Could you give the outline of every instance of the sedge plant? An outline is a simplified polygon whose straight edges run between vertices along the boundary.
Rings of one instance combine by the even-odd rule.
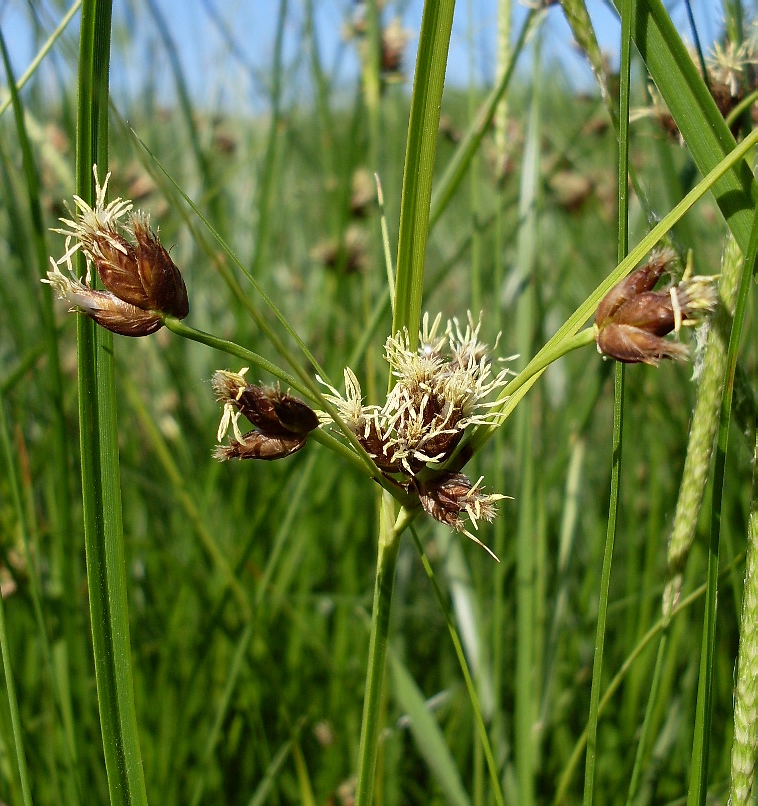
[[[376,568],[362,714],[357,739],[355,802],[365,806],[381,795],[387,659],[397,688],[416,715],[415,731],[430,738],[427,758],[453,801],[466,799],[440,736],[390,637],[403,537],[424,516],[482,546],[490,563],[500,560],[488,544],[487,527],[514,489],[495,488],[469,466],[481,463],[492,437],[503,434],[512,413],[546,370],[559,368],[563,358],[583,348],[588,361],[656,365],[687,357],[683,336],[689,326],[703,326],[717,306],[716,277],[683,271],[669,233],[698,200],[712,191],[738,244],[749,253],[754,224],[752,180],[746,160],[758,138],[749,133],[738,146],[721,121],[713,134],[702,136],[703,120],[711,120],[714,102],[678,42],[661,7],[650,0],[638,0],[636,17],[623,5],[627,51],[634,40],[704,178],[630,250],[620,233],[617,265],[532,357],[530,337],[519,341],[520,363],[499,361],[500,344],[516,344],[507,327],[491,349],[481,337],[491,312],[459,310],[449,318],[425,311],[424,280],[430,230],[455,200],[455,189],[484,140],[483,125],[510,86],[516,55],[543,16],[532,10],[497,82],[432,194],[444,82],[453,17],[453,2],[426,2],[421,27],[402,178],[395,266],[383,259],[393,323],[382,339],[387,394],[361,372],[361,355],[329,375],[315,347],[258,280],[267,253],[259,242],[251,271],[229,245],[228,230],[215,226],[224,199],[214,198],[207,217],[145,148],[140,153],[180,206],[198,244],[213,257],[237,304],[278,356],[274,361],[235,340],[192,324],[204,304],[153,223],[128,200],[109,197],[107,87],[110,5],[83,2],[76,197],[57,229],[66,238],[62,251],[52,256],[44,280],[78,315],[80,425],[88,583],[100,720],[110,802],[147,803],[144,766],[169,794],[178,787],[171,741],[154,760],[142,752],[136,720],[121,509],[113,335],[153,343],[170,333],[229,355],[204,390],[220,407],[215,458],[231,465],[230,478],[246,473],[237,460],[251,459],[261,473],[275,473],[319,445],[334,453],[334,467],[350,467],[376,486]],[[191,801],[200,803],[210,782],[205,768],[214,754],[233,694],[255,653],[254,625],[269,591],[273,610],[289,607],[277,583],[294,572],[293,561],[278,569],[279,551],[293,530],[283,523],[258,596],[251,598],[237,580],[240,566],[225,561],[211,526],[163,448],[161,461],[224,587],[212,619],[220,624],[227,595],[234,598],[242,623],[227,655],[228,669],[211,728],[202,747],[203,769],[193,781]],[[477,784],[496,803],[533,801],[538,766],[531,740],[516,747],[516,785],[526,800],[515,801],[500,739],[491,728],[484,675],[469,668],[475,656],[445,614],[475,716],[472,732],[490,784]],[[376,5],[372,3],[362,65],[373,158],[378,160],[382,83],[391,79]],[[594,666],[589,725],[566,764],[555,801],[559,802],[586,743],[589,749],[584,797],[593,800],[598,718],[614,688],[601,697],[602,653]],[[300,744],[301,722],[283,715],[292,728],[284,745],[267,755],[267,773],[252,802],[262,802],[287,756],[291,755],[305,800],[313,794]],[[706,782],[709,698],[700,696],[691,792],[701,792]],[[518,736],[531,736],[536,686],[517,704]],[[153,446],[163,440],[131,388],[127,396]],[[692,600],[679,589],[668,601],[659,631]],[[272,158],[261,194],[270,213],[280,164]],[[710,561],[707,616],[713,624],[718,564]],[[299,465],[297,505],[304,490],[317,485],[311,465]],[[215,182],[202,156],[196,129],[191,128],[191,143],[206,184]],[[18,740],[16,756],[24,803],[29,801],[23,744]],[[745,729],[740,732],[735,768],[744,779],[747,771]],[[524,212],[539,196],[538,182],[521,184]],[[519,424],[522,456],[531,456],[529,417]],[[534,101],[530,145],[535,167],[540,116]],[[390,255],[391,228],[384,219],[377,254]],[[333,259],[343,270],[354,263],[343,241]],[[608,605],[611,553],[604,564],[603,609]],[[707,689],[713,655],[704,652],[701,690]],[[267,153],[276,154],[279,114],[269,133]],[[242,275],[265,305],[251,299],[234,275]],[[528,327],[536,311],[536,296],[519,319]],[[521,547],[528,554],[531,524],[522,522]],[[643,635],[630,659],[636,658],[656,632]],[[529,606],[530,582],[523,578],[520,603]],[[255,528],[236,520],[240,536],[254,537]],[[569,19],[590,25],[577,3]],[[362,290],[364,306],[376,290],[368,280]],[[529,488],[537,499],[540,486],[533,469]],[[11,702],[14,735],[20,738],[17,710]],[[275,378],[276,386],[257,381],[259,372]],[[597,649],[605,636],[604,618],[599,620]],[[607,75],[597,68],[606,98]],[[5,641],[2,656],[11,682]],[[746,592],[744,613],[754,606]],[[685,83],[691,98],[678,97]],[[187,126],[196,125],[187,107]],[[486,299],[476,278],[476,295]]]

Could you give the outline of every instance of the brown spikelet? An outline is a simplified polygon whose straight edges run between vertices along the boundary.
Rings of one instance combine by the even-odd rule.
[[[678,359],[687,356],[686,346],[661,338],[674,331],[678,331],[680,326],[697,324],[716,304],[715,277],[696,277],[684,279],[677,285],[658,291],[651,290],[676,256],[669,250],[661,250],[654,253],[646,264],[636,270],[610,290],[598,307],[595,320],[595,338],[598,349],[603,355],[625,363],[643,363],[655,365],[662,359]]]
[[[59,261],[52,260],[53,268],[47,279],[59,296],[94,319],[100,325],[120,335],[141,336],[154,332],[162,326],[162,314],[183,318],[189,313],[188,295],[181,274],[154,232],[150,229],[148,215],[132,213],[128,224],[124,225],[120,220],[131,211],[132,202],[116,199],[106,205],[105,198],[109,174],[101,187],[94,165],[96,200],[94,208],[75,195],[77,215],[61,221],[69,228],[56,230],[67,236],[66,252]],[[73,272],[71,257],[79,248],[86,257],[88,268],[87,282],[82,282]],[[89,269],[93,264],[106,290],[102,292],[90,287]],[[69,276],[60,272],[59,265],[66,263]],[[124,237],[123,233],[130,235],[133,240]]]
[[[214,450],[213,454],[214,458],[223,461],[234,459],[256,459],[270,461],[284,458],[297,452],[304,446],[307,440],[307,436],[283,438],[269,436],[260,431],[251,431],[243,436],[243,442],[234,441],[227,445],[218,445]]]

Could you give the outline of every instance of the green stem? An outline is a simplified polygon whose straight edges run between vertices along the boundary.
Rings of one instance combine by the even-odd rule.
[[[381,500],[377,569],[376,573],[369,650],[361,733],[355,806],[371,806],[377,755],[377,747],[380,725],[380,714],[383,694],[390,615],[395,571],[401,534],[417,515],[419,510],[401,509],[393,526],[394,501],[385,493]]]
[[[725,120],[727,124],[730,128],[737,119],[758,100],[758,90],[755,90],[744,98],[730,111]]]
[[[147,800],[134,698],[119,465],[117,409],[112,333],[96,327],[87,317],[78,317],[78,396],[87,579],[100,722],[111,806],[146,806]],[[83,0],[80,43],[76,173],[78,196],[91,205],[93,201],[92,165],[96,161],[103,169],[108,163],[108,85],[112,5],[110,0]],[[81,251],[77,257],[79,274],[84,274],[84,260]]]
[[[285,383],[290,387],[310,400],[316,403],[316,399],[308,388],[291,375],[260,355],[235,343],[194,328],[171,316],[165,314],[164,319],[165,326],[177,335],[200,343],[239,358],[262,370],[267,372]]]
[[[621,362],[615,368],[612,450],[612,465],[608,522],[603,560],[591,688],[584,790],[583,797],[584,806],[590,806],[594,803],[597,747],[598,713],[600,694],[611,570],[619,512],[625,367]],[[635,10],[636,0],[621,0],[622,28],[621,47],[620,90],[618,114],[619,147],[618,152],[618,190],[617,255],[620,262],[628,252],[628,222],[629,112],[630,90],[631,25]]]
[[[623,410],[624,364],[619,363],[616,367],[614,390],[614,407],[612,465],[609,511],[606,540],[604,551],[599,598],[599,607],[593,663],[590,709],[587,732],[587,749],[584,794],[584,806],[591,806],[594,799],[595,767],[601,681],[612,560],[619,504]]]
[[[648,699],[644,716],[628,791],[626,806],[633,806],[636,799],[643,770],[643,764],[647,751],[654,722],[654,710],[656,706],[661,685],[664,663],[668,641],[668,626],[665,626],[660,637],[652,679],[650,683]]]

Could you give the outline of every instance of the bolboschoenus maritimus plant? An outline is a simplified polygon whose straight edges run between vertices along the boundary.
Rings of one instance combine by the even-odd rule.
[[[386,339],[384,353],[392,381],[384,404],[366,403],[358,378],[350,368],[344,368],[344,394],[318,372],[300,381],[243,347],[179,323],[189,312],[188,296],[181,274],[142,213],[133,212],[131,202],[120,199],[106,202],[107,176],[101,186],[94,167],[96,190],[94,207],[75,197],[76,212],[63,221],[66,246],[63,256],[54,260],[46,281],[61,298],[105,328],[123,336],[146,336],[167,324],[174,332],[244,359],[273,374],[310,399],[307,403],[280,387],[252,384],[246,378],[249,368],[216,371],[211,384],[223,409],[214,454],[218,460],[242,459],[281,460],[303,449],[310,440],[318,441],[360,466],[384,488],[379,535],[379,554],[359,767],[357,803],[369,803],[374,774],[394,569],[401,534],[421,512],[471,538],[497,560],[493,552],[469,528],[494,519],[501,493],[485,493],[480,476],[474,484],[462,470],[475,453],[473,433],[494,431],[508,415],[513,393],[534,381],[547,365],[570,351],[594,342],[601,356],[623,362],[656,364],[663,359],[681,359],[688,354],[684,344],[663,337],[704,321],[716,305],[715,277],[685,277],[655,291],[662,276],[676,276],[677,255],[670,249],[656,249],[647,262],[610,289],[600,301],[593,326],[553,346],[546,361],[532,361],[519,376],[507,368],[494,369],[487,345],[480,339],[481,319],[468,314],[466,323],[424,315],[416,341],[406,327]],[[74,275],[71,257],[79,250],[86,258],[87,274],[83,281]],[[494,787],[494,766],[485,731],[479,733],[486,750]],[[92,277],[96,273],[106,290],[94,288]]]

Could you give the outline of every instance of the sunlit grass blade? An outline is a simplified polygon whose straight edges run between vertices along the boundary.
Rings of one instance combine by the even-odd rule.
[[[408,328],[411,349],[416,346],[421,315],[424,270],[429,222],[431,192],[442,96],[455,0],[427,0],[424,5],[413,91],[404,169],[396,268],[396,286],[392,330],[393,334]]]
[[[77,322],[79,414],[87,575],[99,711],[111,802],[112,806],[144,806],[147,802],[134,700],[121,503],[114,363],[112,334],[96,327],[91,319],[79,317]],[[93,199],[92,167],[95,161],[107,166],[108,126],[108,73],[110,49],[111,4],[105,0],[86,0],[83,4],[80,45],[77,153],[77,190],[80,197],[91,203]],[[79,252],[79,272],[84,275],[83,256]]]

